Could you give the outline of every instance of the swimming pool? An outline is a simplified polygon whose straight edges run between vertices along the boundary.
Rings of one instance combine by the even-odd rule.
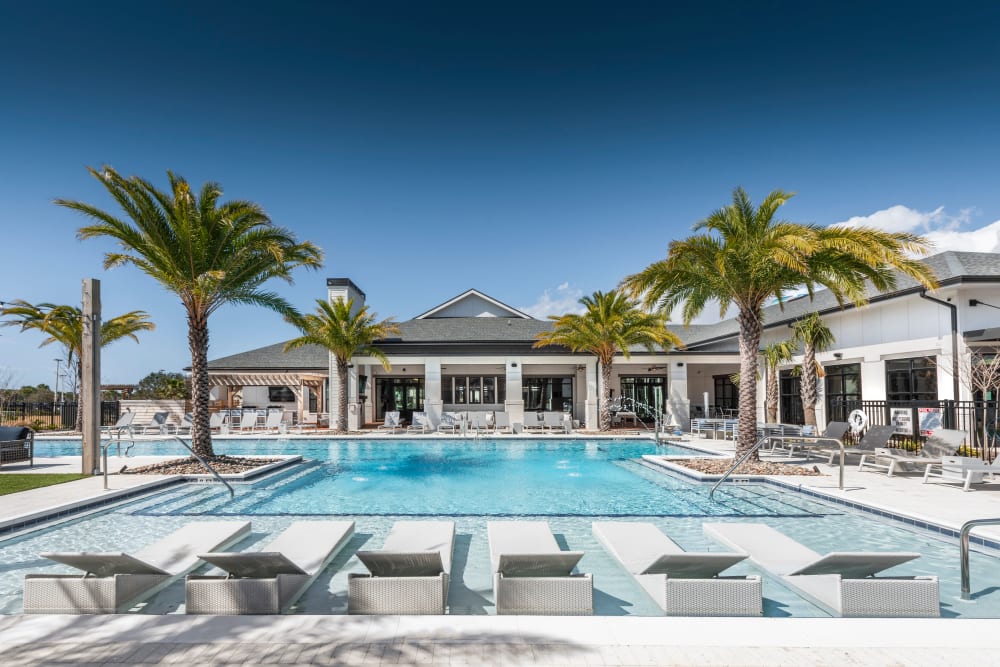
[[[726,550],[702,535],[702,522],[753,520],[771,525],[821,553],[836,550],[900,550],[921,552],[924,557],[893,569],[890,574],[940,576],[943,616],[1000,617],[1000,592],[985,583],[1000,580],[1000,559],[974,552],[972,566],[980,591],[973,603],[959,601],[956,540],[831,504],[770,484],[726,486],[710,501],[707,486],[667,475],[640,462],[644,453],[690,453],[645,441],[572,440],[416,440],[291,441],[219,441],[220,453],[301,453],[311,460],[249,484],[237,485],[235,500],[217,485],[193,484],[174,487],[110,509],[0,543],[0,612],[18,612],[24,573],[65,570],[36,556],[44,550],[134,551],[181,524],[211,516],[238,517],[252,521],[254,534],[240,549],[251,549],[294,521],[327,515],[355,520],[357,535],[300,603],[302,613],[345,613],[347,573],[365,571],[353,554],[360,548],[379,548],[395,519],[455,519],[457,535],[449,603],[453,614],[493,614],[486,521],[508,518],[546,519],[563,548],[586,551],[579,569],[595,574],[595,613],[607,615],[660,615],[660,610],[592,537],[590,525],[593,520],[650,521],[688,550]],[[825,613],[765,575],[765,614],[771,616],[821,616]],[[156,614],[176,611],[183,600],[182,585],[162,591],[143,611]],[[732,573],[755,573],[752,564],[742,563]]]

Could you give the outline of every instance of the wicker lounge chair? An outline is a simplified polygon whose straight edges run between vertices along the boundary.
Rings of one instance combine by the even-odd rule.
[[[188,575],[185,584],[186,612],[190,614],[279,614],[286,610],[298,599],[349,541],[354,533],[354,521],[299,521],[292,524],[259,552],[216,552],[199,554],[199,558],[225,571],[225,576]]]
[[[746,551],[756,565],[833,614],[846,617],[939,617],[940,603],[938,578],[934,576],[904,577],[874,577],[876,573],[920,557],[917,553],[895,552],[835,552],[822,556],[769,526],[750,523],[703,524],[705,534],[734,549]]]
[[[494,575],[494,592],[497,614],[593,615],[593,579],[591,574],[573,574],[574,568],[585,553],[578,551],[561,551],[547,523],[543,521],[505,521],[487,523],[492,568]]]
[[[348,611],[352,614],[445,614],[455,535],[454,521],[401,521],[395,523],[381,551],[359,551],[357,555],[371,574],[351,573],[348,579]]]
[[[250,522],[245,521],[192,522],[133,555],[122,553],[41,553],[42,557],[82,570],[85,574],[26,574],[24,585],[24,613],[82,614],[97,613],[114,613],[128,609],[191,571],[202,563],[196,554],[230,546],[250,535]]]
[[[747,558],[747,553],[686,552],[653,524],[642,522],[593,522],[592,529],[594,536],[669,616],[762,616],[761,578],[757,575],[720,577],[721,572]]]
[[[956,452],[965,438],[964,432],[945,429],[937,429],[938,435],[927,438],[918,452],[908,452],[902,449],[890,448],[879,448],[862,456],[858,470],[863,471],[866,467],[886,471],[890,478],[899,466],[914,464],[921,466],[941,464],[945,456],[953,456]]]

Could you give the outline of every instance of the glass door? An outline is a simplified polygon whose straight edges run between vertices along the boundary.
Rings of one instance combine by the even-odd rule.
[[[634,404],[637,416],[644,421],[652,421],[655,417],[655,411],[665,412],[666,405],[665,401],[667,382],[667,378],[662,376],[622,376],[620,380],[621,395],[629,407]]]
[[[383,420],[387,411],[398,411],[403,419],[412,421],[412,415],[414,411],[423,411],[425,397],[424,378],[376,378],[375,384],[376,398],[376,420]]]

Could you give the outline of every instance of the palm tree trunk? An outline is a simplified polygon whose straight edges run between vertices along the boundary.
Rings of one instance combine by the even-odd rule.
[[[338,400],[338,414],[336,427],[338,431],[347,431],[348,425],[347,413],[348,407],[348,360],[336,358],[338,382],[339,383]]]
[[[800,387],[800,396],[802,401],[805,425],[817,426],[815,405],[817,400],[817,374],[815,352],[815,348],[807,343],[804,347],[804,353]]]
[[[599,431],[608,431],[611,427],[611,415],[610,411],[611,395],[611,378],[613,361],[606,363],[600,363],[601,373],[601,400],[599,414]]]
[[[777,423],[778,419],[777,415],[778,411],[779,395],[778,373],[776,368],[768,366],[767,375],[767,390],[766,401],[767,423]]]
[[[191,432],[192,447],[200,456],[213,457],[214,453],[211,436],[209,406],[209,385],[207,359],[209,342],[208,315],[204,313],[193,312],[189,309],[188,315],[189,335],[189,346],[192,358],[191,371],[192,410],[193,424]]]
[[[740,374],[736,452],[737,457],[751,449],[756,442],[756,386],[759,349],[762,328],[759,308],[754,312],[741,308],[738,318],[739,336]],[[756,451],[748,460],[755,461],[760,460]]]

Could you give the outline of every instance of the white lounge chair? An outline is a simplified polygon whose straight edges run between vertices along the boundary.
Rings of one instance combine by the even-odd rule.
[[[544,429],[563,433],[567,433],[571,430],[567,426],[564,413],[556,411],[547,411],[543,413],[543,420],[542,422]]]
[[[439,431],[447,431],[454,433],[461,428],[461,419],[455,412],[443,412],[442,415],[441,422],[438,428]]]
[[[477,432],[477,433],[489,431],[489,426],[488,421],[489,413],[484,411],[468,411],[469,429]]]
[[[940,463],[930,463],[926,466],[923,482],[928,483],[933,478],[945,483],[962,483],[964,491],[969,491],[972,484],[983,482],[988,477],[992,479],[995,474],[1000,473],[1000,456],[992,462],[972,457],[953,455],[967,439],[967,432],[948,429],[936,429],[928,439],[942,440],[946,443],[945,448],[951,450],[950,454],[945,453]]]
[[[102,436],[110,437],[115,436],[120,437],[124,434],[131,436],[134,428],[133,424],[136,413],[130,410],[125,411],[113,426],[102,427]]]
[[[761,579],[758,575],[723,577],[719,573],[747,558],[747,553],[686,552],[653,524],[644,522],[594,522],[591,527],[595,537],[669,616],[759,616],[763,614]]]
[[[199,566],[198,553],[227,547],[250,535],[250,522],[244,521],[191,522],[135,554],[86,552],[78,553],[41,553],[42,557],[82,570],[86,574],[26,574],[24,585],[24,613],[82,614],[97,613],[114,613],[128,609]]]
[[[149,423],[145,425],[137,426],[136,429],[140,434],[145,434],[151,431],[158,434],[163,433],[167,433],[169,429],[167,422],[170,413],[166,411],[155,412]]]
[[[904,577],[874,577],[877,573],[919,557],[919,553],[901,552],[834,552],[822,556],[767,525],[751,523],[703,524],[705,534],[732,548],[747,552],[756,565],[835,615],[849,617],[936,617],[940,615],[939,579],[934,576]]]
[[[230,430],[235,430],[241,432],[252,431],[256,429],[257,421],[257,414],[255,409],[244,409],[240,414],[240,418],[238,423],[231,421],[230,426]]]
[[[763,428],[764,434],[769,437],[770,451],[773,452],[777,450],[786,451],[789,456],[794,455],[796,448],[807,450],[813,448],[820,447],[839,456],[840,444],[849,427],[847,422],[828,422],[822,435],[816,437],[802,436],[802,427],[787,428],[787,425],[779,424],[765,424]]]
[[[185,413],[182,418],[181,422],[175,429],[174,433],[179,435],[183,433],[186,434],[191,434],[193,427],[193,415],[190,413]]]
[[[505,431],[509,432],[513,431],[508,413],[503,411],[497,411],[494,413],[493,426],[493,432],[497,433]]]
[[[217,430],[221,430],[223,426],[226,422],[227,415],[220,412],[215,412],[210,415],[209,427],[211,431]]]
[[[875,425],[868,428],[856,447],[846,447],[844,451],[845,461],[849,455],[861,455],[863,458],[874,453],[877,449],[885,447],[891,438],[895,433],[895,427],[890,425]],[[828,452],[828,465],[834,465],[839,458],[839,447],[835,448],[831,448]]]
[[[407,433],[420,433],[422,434],[434,432],[434,427],[428,415],[424,412],[414,412],[412,422],[406,429]]]
[[[288,609],[316,579],[354,535],[354,521],[298,521],[293,523],[259,552],[215,552],[198,554],[199,558],[225,571],[225,576],[188,575],[185,584],[186,612],[190,614],[230,615],[235,614],[279,614]]]
[[[525,431],[532,430],[542,430],[545,428],[544,424],[540,419],[538,413],[534,411],[525,411],[523,419],[524,419],[523,428]]]
[[[368,569],[371,574],[353,573],[348,576],[348,611],[352,614],[445,614],[455,536],[455,525],[453,521],[400,521],[395,523],[381,551],[358,551],[357,556]]]
[[[873,452],[863,455],[859,464],[858,470],[863,471],[866,467],[886,471],[890,478],[899,466],[913,464],[920,466],[939,465],[943,462],[943,457],[954,455],[964,439],[964,432],[946,430],[950,432],[942,436],[927,438],[918,452],[909,452],[896,448],[878,448]],[[939,434],[946,429],[938,429]]]
[[[263,431],[268,432],[277,432],[280,428],[284,414],[282,410],[273,410],[268,412],[265,421],[263,428]]]
[[[392,434],[395,434],[395,430],[403,428],[399,411],[386,411],[383,424],[379,425],[376,430],[390,430]]]
[[[584,551],[561,551],[547,523],[543,521],[504,521],[487,523],[492,570],[494,574],[494,594],[497,614],[593,615],[593,579],[591,574],[572,574]]]

